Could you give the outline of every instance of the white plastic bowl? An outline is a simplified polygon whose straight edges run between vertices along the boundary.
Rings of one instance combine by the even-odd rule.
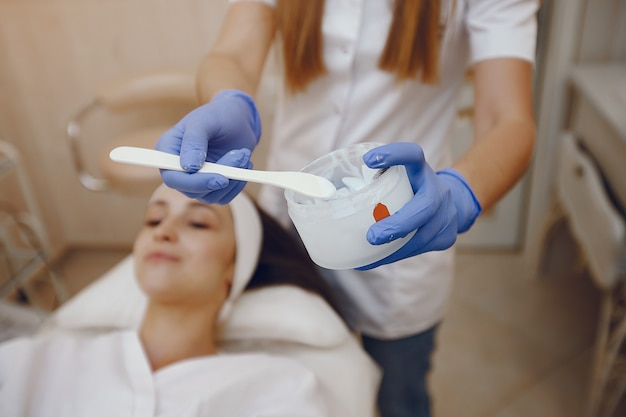
[[[310,163],[301,170],[327,178],[338,188],[337,196],[329,200],[313,199],[289,190],[285,191],[289,214],[312,260],[320,266],[329,269],[351,269],[367,265],[380,260],[395,252],[405,244],[412,234],[382,245],[371,245],[366,238],[367,229],[376,221],[374,215],[375,208],[378,216],[386,211],[390,214],[394,213],[413,197],[412,189],[404,166],[394,166],[385,171],[376,178],[371,180],[378,172],[367,167],[364,163],[362,157],[367,151],[381,145],[377,143],[363,143],[344,148],[330,153]],[[347,189],[342,180],[347,177],[354,179],[362,178],[365,186],[359,190]]]

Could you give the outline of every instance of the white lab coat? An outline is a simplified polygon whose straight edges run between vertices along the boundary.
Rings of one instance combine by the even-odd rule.
[[[456,112],[456,96],[463,84],[466,70],[471,63],[492,58],[511,57],[533,62],[535,53],[537,0],[456,0],[456,6],[452,9],[452,0],[443,1],[441,21],[445,28],[441,52],[440,85],[426,86],[417,81],[407,81],[398,85],[394,75],[377,69],[378,61],[385,44],[392,17],[393,0],[326,0],[323,27],[324,58],[329,73],[312,82],[305,92],[290,96],[284,90],[279,95],[268,162],[269,170],[299,170],[313,160],[333,150],[361,142],[379,142],[412,141],[421,145],[430,165],[437,170],[451,164],[447,140]],[[404,337],[425,330],[441,320],[450,291],[453,271],[453,252],[449,251],[428,253],[369,271],[338,271],[334,285],[347,296],[345,302],[349,304],[348,319],[354,327],[373,337],[386,338]],[[263,187],[258,201],[268,212],[289,223],[283,191],[275,187]],[[257,0],[273,5],[276,0]]]
[[[327,408],[324,396],[313,373],[292,360],[261,354],[222,354],[185,360],[152,372],[136,331],[116,331],[95,335],[55,335],[46,337],[13,339],[0,345],[0,415],[4,417],[73,417],[174,416],[179,417],[218,416],[239,417],[275,416],[288,417],[302,416],[311,417],[334,415]]]

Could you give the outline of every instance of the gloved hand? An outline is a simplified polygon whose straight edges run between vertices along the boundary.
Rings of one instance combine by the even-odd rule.
[[[187,172],[161,171],[162,180],[168,186],[207,203],[226,204],[240,192],[245,183],[240,181],[229,180],[218,174],[201,174],[189,175],[200,169],[205,161],[215,162],[238,167],[248,167],[250,154],[259,141],[261,133],[261,122],[253,99],[244,92],[236,90],[227,90],[219,93],[208,103],[195,109],[182,118],[176,125],[161,136],[156,145],[155,149],[180,156],[181,165]],[[241,155],[223,158],[230,150],[240,150],[245,148],[250,151],[245,162]]]
[[[452,246],[455,242],[458,234],[467,231],[481,212],[481,206],[469,185],[457,170],[448,168],[435,173],[426,161],[421,147],[413,143],[393,143],[375,148],[366,153],[363,158],[365,163],[371,168],[381,168],[397,165],[405,165],[415,196],[394,214],[373,224],[367,232],[367,239],[371,244],[378,245],[403,237],[416,230],[412,238],[400,249],[382,260],[357,269],[365,270],[430,251],[444,250]]]
[[[228,204],[246,185],[246,181],[231,180],[219,174],[193,173],[165,170],[161,170],[162,177],[168,179],[166,185],[179,191],[190,198],[197,199],[203,201],[210,201],[209,204]],[[245,169],[251,169],[253,165],[250,160],[251,152],[248,148],[230,151],[216,162],[218,163]],[[200,193],[196,190],[202,190]]]

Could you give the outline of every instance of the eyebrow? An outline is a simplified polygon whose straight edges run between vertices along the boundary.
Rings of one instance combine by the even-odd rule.
[[[212,205],[208,205],[197,201],[193,201],[188,204],[188,208],[199,208],[197,207],[205,208],[214,213],[217,215],[218,213]],[[149,206],[169,206],[169,204],[164,200],[157,199],[149,202]]]
[[[209,205],[195,201],[189,203],[190,208],[191,207],[203,207],[213,211],[215,211],[214,207],[211,205]]]

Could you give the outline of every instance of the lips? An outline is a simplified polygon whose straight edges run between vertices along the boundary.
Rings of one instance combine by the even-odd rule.
[[[159,251],[155,251],[150,253],[145,257],[146,261],[159,262],[177,262],[179,259],[179,257],[168,253]]]

